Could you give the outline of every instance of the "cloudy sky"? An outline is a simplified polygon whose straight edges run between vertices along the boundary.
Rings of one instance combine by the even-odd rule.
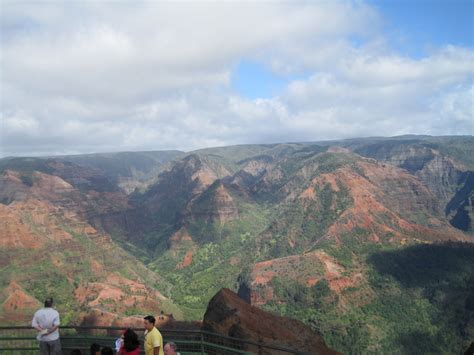
[[[0,1],[1,34],[0,79],[0,156],[62,154],[133,150],[192,149],[233,144],[307,141],[366,136],[389,136],[405,134],[456,135],[474,134],[473,101],[474,87],[473,4],[472,0],[330,1],[203,2],[47,1]]]

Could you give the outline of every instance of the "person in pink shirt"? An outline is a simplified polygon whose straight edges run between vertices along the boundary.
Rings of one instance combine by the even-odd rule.
[[[124,332],[123,337],[123,342],[122,346],[119,351],[118,354],[123,355],[139,355],[140,353],[140,348],[139,344],[138,335],[131,329],[129,328]]]

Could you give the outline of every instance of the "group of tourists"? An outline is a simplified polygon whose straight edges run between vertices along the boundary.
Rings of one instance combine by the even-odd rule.
[[[53,298],[47,298],[44,303],[44,308],[39,309],[35,314],[32,321],[32,325],[38,332],[37,339],[39,342],[41,355],[57,355],[61,354],[61,345],[59,333],[60,319],[59,313],[53,307]],[[163,346],[163,339],[161,334],[155,326],[156,321],[154,316],[149,315],[144,318],[145,337],[144,340],[144,351],[146,355],[174,355],[178,354],[176,344],[170,342]],[[139,337],[132,329],[128,328],[116,342],[115,346],[115,350],[110,347],[97,344],[91,344],[90,349],[90,355],[138,355],[141,353]],[[83,355],[82,351],[78,349],[71,351],[71,355]]]

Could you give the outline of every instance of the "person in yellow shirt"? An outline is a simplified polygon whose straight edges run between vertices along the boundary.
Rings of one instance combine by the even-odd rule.
[[[155,326],[156,321],[154,316],[149,315],[144,318],[145,336],[144,346],[146,355],[164,355],[163,346],[163,339],[161,334]]]

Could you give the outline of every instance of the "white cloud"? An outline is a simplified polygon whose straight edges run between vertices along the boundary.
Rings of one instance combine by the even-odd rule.
[[[38,129],[39,123],[35,118],[28,115],[17,110],[14,115],[7,115],[3,120],[4,129],[11,132],[15,132],[20,133],[26,131],[26,132],[30,131],[31,132]]]
[[[434,123],[435,130],[444,130],[446,134],[457,134],[462,133],[469,134],[473,134],[474,130],[474,118],[473,114],[474,110],[474,87],[467,85],[465,86],[459,86],[437,98],[433,99],[430,107],[432,111],[438,114],[437,119]]]
[[[1,68],[1,133],[0,154],[32,154],[128,150],[133,149],[194,149],[206,146],[245,143],[310,140],[358,136],[412,133],[449,134],[472,133],[472,102],[473,50],[451,46],[438,49],[425,58],[413,59],[399,55],[391,49],[382,34],[383,17],[363,2],[326,2],[196,3],[113,3],[97,2],[51,3],[3,2],[1,14],[2,45]],[[259,61],[280,75],[303,75],[303,79],[291,81],[278,97],[252,100],[237,96],[230,86],[231,72],[242,58]],[[361,43],[356,46],[351,42],[355,35]]]

